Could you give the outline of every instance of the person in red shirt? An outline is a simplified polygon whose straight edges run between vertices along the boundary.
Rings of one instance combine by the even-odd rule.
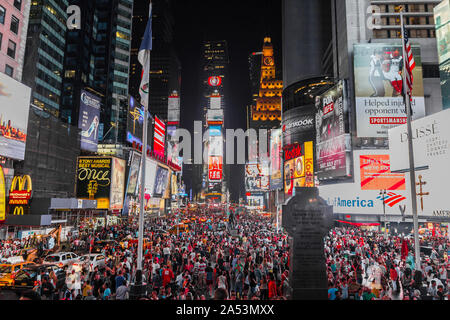
[[[268,293],[269,299],[273,299],[277,297],[277,288],[276,283],[274,279],[274,275],[271,273],[270,272],[269,277],[270,279],[268,283]]]
[[[167,264],[163,270],[162,274],[163,286],[164,287],[170,283],[174,277],[174,275],[171,269],[170,269]]]

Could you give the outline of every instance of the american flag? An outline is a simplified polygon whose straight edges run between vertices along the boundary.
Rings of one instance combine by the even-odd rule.
[[[405,76],[407,87],[407,93],[410,98],[411,98],[413,85],[413,73],[412,73],[416,65],[414,59],[412,52],[411,45],[411,44],[409,40],[408,31],[403,26],[403,40],[404,38],[403,44],[404,46],[406,57],[404,57],[406,72]]]

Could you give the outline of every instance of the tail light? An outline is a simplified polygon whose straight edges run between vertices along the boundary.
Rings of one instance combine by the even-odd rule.
[[[40,283],[38,281],[34,281],[34,286],[36,286]]]
[[[63,267],[63,263],[59,263],[58,265],[61,269]]]

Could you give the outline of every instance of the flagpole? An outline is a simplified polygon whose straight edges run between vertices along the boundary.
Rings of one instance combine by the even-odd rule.
[[[141,178],[140,201],[139,223],[138,236],[138,250],[137,261],[136,276],[137,284],[142,284],[142,280],[143,241],[144,226],[145,206],[145,185],[146,165],[147,151],[148,121],[148,100],[149,96],[146,94],[146,100],[141,101],[144,107],[143,131],[143,135],[142,139],[143,143],[142,152],[142,163]],[[150,72],[150,51],[147,56],[148,62],[144,65],[146,66],[143,71],[143,78],[148,76]],[[149,15],[152,15],[152,9],[151,11],[152,4],[150,0],[149,9]],[[151,19],[151,16],[148,18]]]
[[[403,11],[403,7],[400,11],[401,33],[403,56],[403,87],[405,104],[407,116],[407,127],[408,145],[410,182],[411,194],[413,217],[414,238],[415,250],[415,258],[416,270],[421,270],[420,247],[418,228],[417,201],[416,189],[415,174],[415,169],[414,156],[412,136],[411,113],[411,99],[409,93],[407,89],[406,72],[406,62],[408,58],[406,54],[405,45],[404,32]]]

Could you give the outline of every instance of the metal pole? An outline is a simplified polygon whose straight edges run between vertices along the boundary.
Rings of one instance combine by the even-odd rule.
[[[415,256],[416,270],[421,270],[420,247],[418,232],[418,226],[417,203],[416,189],[415,176],[415,169],[413,148],[412,133],[411,116],[410,98],[407,90],[406,77],[406,57],[404,38],[403,7],[400,12],[401,27],[402,33],[403,68],[403,89],[405,97],[405,104],[407,115],[407,124],[408,146],[409,160],[410,170],[409,168],[410,176],[410,181],[411,195],[413,216],[414,234],[415,252]]]

